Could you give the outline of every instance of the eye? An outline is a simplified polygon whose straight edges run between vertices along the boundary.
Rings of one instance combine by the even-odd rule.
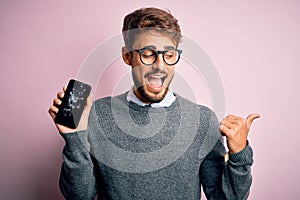
[[[174,50],[169,50],[165,53],[164,57],[165,55],[165,58],[169,59],[175,57],[176,55],[176,51]]]
[[[145,50],[142,52],[142,57],[147,58],[151,58],[155,56],[155,54],[153,50],[147,50],[149,49]]]

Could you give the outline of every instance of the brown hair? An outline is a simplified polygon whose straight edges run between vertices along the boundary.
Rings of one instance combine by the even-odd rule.
[[[169,12],[156,8],[151,7],[149,8],[143,8],[136,10],[128,15],[124,18],[122,31],[125,44],[126,47],[131,47],[135,40],[135,36],[143,31],[142,29],[149,30],[149,28],[166,33],[172,37],[176,45],[178,45],[182,37],[180,27],[176,18]]]

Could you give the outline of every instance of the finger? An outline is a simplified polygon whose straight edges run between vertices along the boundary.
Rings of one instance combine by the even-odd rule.
[[[219,127],[219,130],[222,136],[225,136],[225,133],[224,135],[223,130],[225,126],[221,124]]]
[[[242,126],[244,122],[245,124],[245,119],[244,119],[241,117],[234,115],[229,115],[223,120],[229,122],[233,124],[241,126],[241,124]]]
[[[55,113],[57,113],[59,109],[55,106],[51,106],[49,110],[49,112],[57,114]]]
[[[231,136],[231,130],[225,126],[224,125],[220,125],[219,127],[220,131],[223,136],[227,136],[227,138],[230,134]]]
[[[248,115],[248,117],[246,119],[247,126],[250,127],[254,120],[260,117],[260,115],[258,114],[252,114]]]
[[[62,99],[63,99],[64,95],[64,92],[58,92],[57,94],[57,98]]]
[[[234,115],[230,115],[232,114],[228,115],[227,115],[225,119],[236,120],[241,120],[244,118]]]
[[[232,128],[236,127],[236,123],[235,122],[233,123],[229,122],[231,121],[223,120],[221,124],[222,125],[228,128],[229,129],[234,129]]]
[[[94,94],[90,93],[87,99],[87,105],[90,106],[92,105],[93,99],[93,95]]]
[[[232,124],[234,125],[243,126],[241,125],[245,124],[246,120],[241,117],[235,116],[233,117],[229,116],[225,118],[221,121],[220,125],[221,124],[224,122],[227,122]]]
[[[84,111],[85,114],[89,115],[93,102],[93,95],[90,93],[87,99],[86,104]]]
[[[63,88],[64,93],[65,92],[66,92],[67,87],[65,85]]]
[[[57,106],[61,105],[62,101],[60,99],[56,98],[53,100],[53,106],[59,107]]]
[[[51,106],[48,111],[52,118],[54,119],[55,118],[58,111],[58,108],[54,106]]]
[[[237,125],[241,125],[245,120],[241,118],[227,118],[223,119],[221,123],[226,122]]]

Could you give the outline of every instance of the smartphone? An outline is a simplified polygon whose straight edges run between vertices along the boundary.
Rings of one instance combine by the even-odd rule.
[[[69,82],[64,95],[62,102],[58,107],[58,112],[56,116],[55,121],[57,123],[73,129],[77,128],[78,125],[80,120],[88,97],[91,91],[91,86],[85,83],[81,82],[77,80],[71,79]]]

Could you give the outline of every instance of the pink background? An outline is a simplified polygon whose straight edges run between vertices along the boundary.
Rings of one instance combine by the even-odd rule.
[[[269,199],[300,199],[300,171],[299,128],[300,96],[299,92],[300,56],[300,29],[299,25],[300,9],[300,1],[285,0],[271,1],[196,1],[151,0],[105,1],[65,1],[1,0],[0,5],[0,63],[1,69],[0,78],[1,95],[0,176],[0,199],[10,200],[15,199],[62,199],[58,187],[58,177],[60,168],[63,140],[58,134],[47,112],[56,94],[70,77],[75,77],[80,65],[94,47],[112,36],[120,33],[123,17],[134,9],[146,6],[156,6],[162,8],[169,8],[179,20],[184,33],[204,48],[215,64],[223,81],[226,97],[226,114],[232,113],[245,117],[252,112],[259,112],[263,117],[254,123],[249,138],[255,151],[255,162],[253,168],[253,183],[250,198],[254,200]]]

